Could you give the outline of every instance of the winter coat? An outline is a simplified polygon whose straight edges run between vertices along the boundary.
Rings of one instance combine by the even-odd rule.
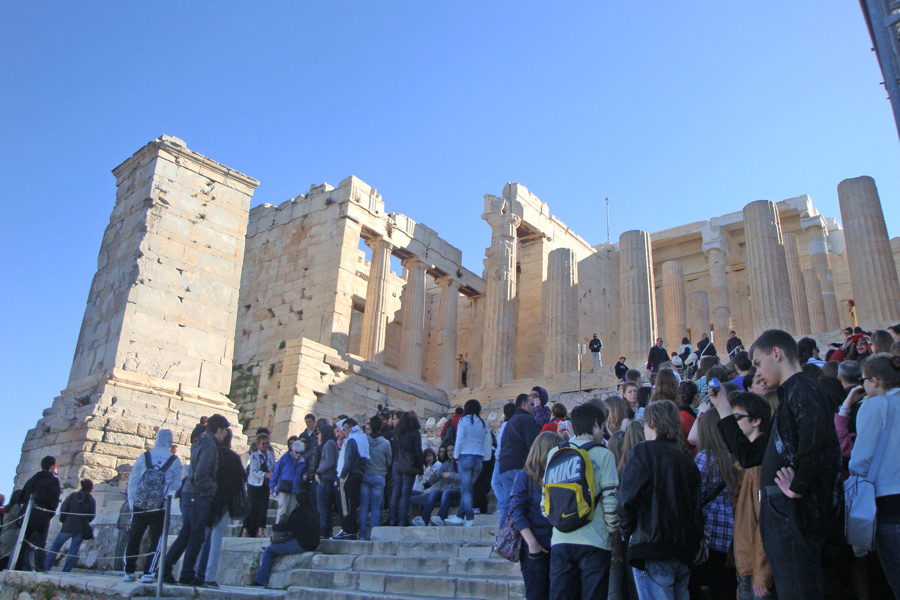
[[[337,479],[337,469],[338,449],[335,440],[329,440],[320,446],[319,461],[316,472],[319,478],[333,480]]]
[[[157,434],[154,448],[149,451],[152,465],[161,468],[173,456],[170,450],[172,443],[172,432],[168,429],[161,429]],[[134,501],[141,477],[146,469],[146,461],[143,453],[135,462],[130,474],[127,486],[127,495],[130,509],[134,509]],[[164,497],[175,492],[181,484],[182,476],[182,463],[177,457],[165,472],[165,486]]]
[[[399,437],[398,442],[400,455],[412,471],[401,474],[410,475],[419,475],[423,474],[424,468],[421,433],[417,430],[406,432]]]
[[[208,522],[211,527],[216,525],[234,500],[240,493],[247,479],[247,475],[239,455],[227,448],[219,447],[219,467],[217,473],[217,489],[210,506],[209,518]]]
[[[290,514],[286,522],[273,524],[273,531],[280,532],[289,531],[304,551],[314,551],[318,547],[320,538],[319,519],[318,515],[310,503],[308,492],[304,492],[298,495],[298,503],[296,507]]]
[[[273,472],[276,465],[275,455],[270,447],[264,455],[260,450],[253,452],[250,456],[247,481],[249,486],[260,487],[267,484],[265,474]]]
[[[552,413],[550,408],[547,404],[549,400],[548,392],[543,387],[536,387],[540,401],[540,406],[534,407],[534,419],[537,425],[538,431],[546,424],[552,420]]]
[[[341,450],[344,454],[344,458],[340,478],[345,479],[351,474],[365,475],[367,459],[362,456],[359,451],[359,447],[356,440],[348,437],[345,441]]]
[[[69,495],[62,504],[59,518],[62,525],[60,532],[81,535],[86,525],[93,521],[96,515],[96,505],[95,500],[91,494],[80,490]],[[65,514],[67,513],[82,513],[80,514]]]
[[[288,452],[279,459],[272,477],[270,479],[270,489],[274,492],[278,490],[280,480],[286,480],[293,481],[292,491],[293,495],[299,492],[303,477],[306,473],[307,467],[306,463],[301,456],[298,461],[295,461],[292,452]]]
[[[535,484],[528,474],[524,472],[519,473],[514,481],[509,498],[509,513],[520,531],[525,528],[530,528],[535,537],[542,547],[549,550],[551,546],[552,527],[546,516],[542,515],[542,486]]]
[[[647,369],[653,372],[658,372],[662,363],[669,361],[669,355],[666,349],[655,345],[651,347],[648,355],[647,364]]]
[[[503,473],[512,469],[523,469],[529,451],[539,431],[534,418],[526,411],[520,408],[515,413],[504,429],[499,456],[500,465],[499,472]]]
[[[35,509],[32,511],[27,529],[27,535],[34,531],[45,530],[48,526],[58,506],[61,493],[61,488],[58,478],[51,472],[42,470],[30,478],[23,487],[22,498],[22,505],[27,506],[29,499],[33,497]]]
[[[190,471],[184,482],[183,491],[201,497],[212,499],[215,495],[217,485],[216,478],[219,460],[219,445],[214,435],[208,431],[202,434],[191,448]]]
[[[392,450],[390,441],[380,436],[373,437],[369,435],[369,448],[370,456],[366,468],[366,474],[371,474],[383,477],[386,477],[392,463]]]
[[[760,466],[742,470],[735,489],[734,512],[734,549],[735,565],[739,576],[752,576],[752,584],[772,589],[774,583],[773,574],[764,550],[759,525],[759,515],[760,505],[758,497],[760,486]]]
[[[456,442],[454,448],[454,458],[458,460],[463,455],[479,455],[484,460],[489,460],[491,456],[491,446],[492,442],[490,429],[482,419],[473,415],[468,415],[460,419],[457,428]]]

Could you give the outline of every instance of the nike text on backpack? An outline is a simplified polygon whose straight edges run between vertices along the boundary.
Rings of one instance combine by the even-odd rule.
[[[159,509],[162,505],[165,495],[166,479],[165,472],[176,459],[175,455],[170,456],[161,468],[153,465],[149,451],[144,454],[146,469],[141,475],[133,503],[134,509],[147,510]]]
[[[597,492],[593,466],[588,451],[599,444],[591,442],[586,443],[580,447],[563,442],[549,459],[544,476],[544,510],[551,525],[556,529],[564,533],[575,531],[594,519]]]

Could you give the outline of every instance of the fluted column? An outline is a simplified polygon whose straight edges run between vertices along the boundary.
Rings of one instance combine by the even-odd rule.
[[[383,363],[384,356],[385,338],[388,316],[386,310],[386,286],[390,265],[390,258],[393,245],[381,236],[366,241],[372,250],[372,257],[366,293],[366,302],[362,325],[360,351],[361,357],[379,364]]]
[[[717,340],[725,339],[733,327],[729,293],[726,271],[725,252],[718,246],[708,248],[704,246],[708,260],[710,280],[710,305],[712,316],[712,322]]]
[[[841,328],[839,312],[825,235],[826,229],[824,218],[819,215],[814,217],[802,220],[801,225],[806,232],[809,249],[810,265],[819,273],[820,286],[822,290],[826,319],[826,331],[836,330]]]
[[[505,213],[487,213],[482,216],[492,226],[492,243],[487,253],[486,266],[486,285],[485,312],[483,336],[483,361],[482,382],[486,385],[501,385],[514,379],[514,360],[516,317],[515,297],[516,293],[516,277],[517,245],[516,228],[522,219],[517,215]]]
[[[810,322],[810,333],[814,334],[823,332],[828,330],[827,321],[825,311],[824,297],[821,291],[821,286],[819,274],[817,270],[812,268],[803,270],[803,277],[805,286],[806,300]]]
[[[402,372],[417,378],[421,377],[422,367],[424,328],[426,285],[426,272],[428,265],[417,258],[413,258],[402,261],[406,271],[406,285],[402,300],[403,319],[400,368]]]
[[[682,338],[686,336],[687,331],[683,266],[680,261],[668,261],[662,264],[662,281],[666,334],[666,343],[670,347],[674,347],[680,344]]]
[[[548,267],[546,287],[546,302],[543,320],[544,338],[544,368],[543,373],[545,377],[560,373],[567,373],[577,369],[577,324],[578,318],[575,255],[570,248],[558,248],[548,253]]]
[[[691,331],[691,340],[695,346],[700,339],[703,333],[709,334],[710,328],[710,315],[708,295],[706,291],[692,291],[689,297],[689,313],[690,311],[689,323]],[[670,342],[670,350],[677,349],[672,347],[675,342]],[[715,341],[720,341],[717,337]]]
[[[436,280],[440,290],[439,316],[437,354],[437,387],[447,390],[454,390],[457,386],[457,349],[458,329],[457,325],[458,305],[460,282],[447,275]]]
[[[634,364],[638,364],[646,357],[650,347],[655,341],[657,332],[656,315],[656,304],[651,242],[648,232],[632,229],[621,234],[619,242],[620,299],[621,303],[620,323],[620,340],[621,354]]]
[[[880,200],[874,180],[867,176],[843,180],[838,186],[838,191],[842,221],[847,242],[847,253],[856,313],[860,324],[872,324],[900,319],[900,285],[897,268],[893,257]]]
[[[794,315],[797,328],[796,335],[806,335],[812,332],[810,328],[810,320],[800,256],[799,240],[793,233],[784,233],[784,239],[785,255],[789,278]]]
[[[751,295],[751,303],[754,326],[754,337],[769,329],[781,329],[793,334],[796,330],[784,247],[780,220],[776,206],[771,201],[759,200],[747,204],[743,210],[747,256]]]

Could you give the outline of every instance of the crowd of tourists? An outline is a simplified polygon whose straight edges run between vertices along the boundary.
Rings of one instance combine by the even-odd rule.
[[[616,366],[622,393],[582,403],[569,411],[539,386],[503,406],[503,420],[496,436],[485,421],[479,401],[471,399],[443,424],[438,449],[424,448],[418,415],[380,407],[364,424],[344,414],[332,421],[307,414],[305,431],[286,440],[287,453],[277,457],[269,430],[258,429],[246,461],[232,451],[230,422],[218,413],[202,421],[192,436],[190,468],[184,478],[170,430],[159,430],[154,448],[135,460],[122,513],[129,515],[130,533],[124,566],[126,581],[135,581],[138,559],[144,556],[142,582],[155,580],[166,495],[179,496],[183,525],[165,556],[164,581],[217,587],[215,579],[227,524],[239,518],[242,537],[264,537],[270,500],[277,501],[276,521],[252,586],[268,585],[275,557],[317,549],[321,539],[371,539],[373,526],[473,526],[476,514],[488,511],[488,491],[494,491],[501,525],[497,551],[520,564],[528,599],[606,598],[611,592],[630,599],[883,598],[900,597],[900,472],[895,463],[900,447],[900,426],[893,425],[900,398],[900,326],[870,333],[852,329],[822,357],[815,341],[775,329],[762,333],[747,350],[732,331],[724,361],[705,336],[694,348],[687,339],[670,355],[659,338],[649,353],[646,372],[626,368],[624,357]],[[58,507],[61,494],[54,457],[45,457],[37,474],[13,494],[1,517],[15,522],[31,498],[34,503],[17,569],[50,570],[68,542],[64,571],[72,570],[97,510],[88,479]],[[46,545],[50,522],[59,507],[62,527],[49,549]],[[0,540],[4,558],[18,531],[4,526]],[[141,539],[149,529],[151,552],[141,555]],[[860,489],[873,484],[871,507]],[[178,580],[171,566],[183,559]]]

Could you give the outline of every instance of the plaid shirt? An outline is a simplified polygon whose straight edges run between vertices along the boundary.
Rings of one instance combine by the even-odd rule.
[[[734,524],[733,493],[726,486],[715,498],[703,506],[702,510],[705,522],[705,526],[710,535],[710,549],[728,553],[733,538]],[[701,474],[701,501],[705,501],[724,481],[718,465],[713,458],[704,451],[697,453],[695,461]]]

